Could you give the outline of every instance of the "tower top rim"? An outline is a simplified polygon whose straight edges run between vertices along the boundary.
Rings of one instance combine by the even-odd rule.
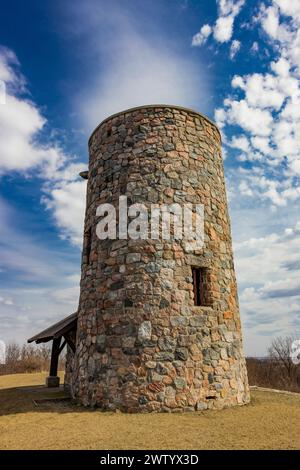
[[[191,108],[185,107],[179,105],[163,104],[147,104],[133,107],[119,111],[110,115],[101,121],[92,132],[90,136],[88,142],[88,146],[92,138],[96,131],[106,122],[120,115],[133,112],[139,110],[150,108],[150,109],[155,108],[167,108],[179,110],[184,111],[188,113],[200,116],[201,118],[205,120],[213,126],[218,132],[221,139],[221,134],[219,129],[215,122],[214,122],[205,115]]]

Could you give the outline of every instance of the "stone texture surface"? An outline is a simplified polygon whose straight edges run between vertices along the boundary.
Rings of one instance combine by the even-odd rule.
[[[180,411],[200,410],[246,404],[249,400],[249,391],[241,338],[241,330],[223,168],[220,135],[215,125],[195,112],[174,107],[146,107],[125,111],[105,120],[93,133],[89,142],[90,155],[79,311],[75,359],[68,378],[73,396],[82,404],[109,410],[119,409],[129,412]],[[205,248],[190,254],[180,240],[98,240],[95,229],[97,222],[96,209],[99,204],[108,202],[118,206],[118,197],[126,194],[129,203],[203,203],[205,208]],[[206,267],[209,307],[195,307],[192,278],[192,266]],[[88,257],[88,246],[91,242],[91,251]]]
[[[74,371],[74,355],[70,347],[67,344],[66,351],[65,367],[64,384],[64,388],[66,392],[70,392],[71,390],[72,379]]]

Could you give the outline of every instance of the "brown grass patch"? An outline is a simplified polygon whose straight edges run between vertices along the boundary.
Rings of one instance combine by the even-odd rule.
[[[40,386],[44,383],[46,374],[20,374],[0,377],[0,449],[7,449],[300,449],[300,396],[258,391],[252,391],[252,400],[249,405],[218,411],[199,412],[182,414],[138,414],[104,413],[77,407],[67,402],[50,402],[40,403],[38,407],[34,406],[33,398],[47,398],[50,394]],[[60,392],[56,392],[50,392],[51,397]]]

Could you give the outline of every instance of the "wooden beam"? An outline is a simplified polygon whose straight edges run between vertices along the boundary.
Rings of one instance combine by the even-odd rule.
[[[57,338],[55,338],[53,339],[51,356],[50,369],[50,374],[49,372],[50,377],[55,377],[57,376],[58,366],[58,362],[60,350],[61,337]]]
[[[70,335],[71,334],[65,334],[65,336],[64,337],[68,345],[71,349],[74,355],[76,348],[76,347]]]
[[[54,338],[58,338],[66,335],[64,334],[67,333],[72,330],[76,330],[77,320],[77,319],[71,323],[67,325],[64,328],[60,329],[58,333],[53,336]]]
[[[59,354],[61,354],[61,353],[64,348],[66,344],[66,340],[65,339],[59,349]]]

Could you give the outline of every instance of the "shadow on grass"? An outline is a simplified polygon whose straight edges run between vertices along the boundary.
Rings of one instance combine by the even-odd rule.
[[[2,389],[0,389],[0,416],[31,412],[38,413],[48,412],[59,413],[65,413],[96,412],[94,411],[103,412],[100,408],[91,408],[76,404],[62,387],[56,388],[48,388],[43,385],[37,385],[33,386],[25,386]],[[260,399],[251,395],[251,402],[246,407],[250,407],[259,405]],[[204,411],[195,413],[195,415],[202,414],[207,417],[211,412]],[[242,407],[229,408],[236,411]],[[112,412],[106,412],[106,414],[115,414]],[[216,410],[212,410],[213,414]]]
[[[94,409],[86,408],[82,406],[76,405],[62,387],[50,389],[42,385],[37,385],[35,386],[26,386],[0,389],[0,416],[22,413],[34,412],[37,413],[49,412],[64,413],[85,412],[89,411],[93,413]]]

